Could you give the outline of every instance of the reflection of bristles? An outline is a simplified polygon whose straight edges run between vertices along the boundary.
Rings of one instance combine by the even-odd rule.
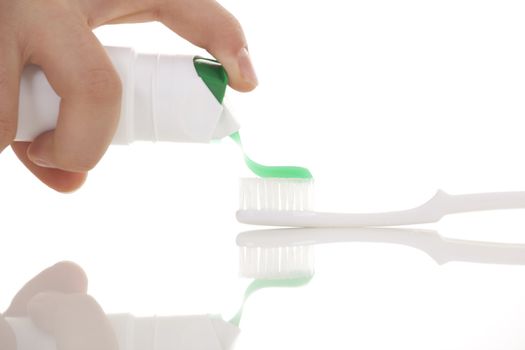
[[[313,247],[309,246],[287,246],[283,247],[240,247],[240,273],[243,277],[259,279],[285,279],[307,277],[312,277],[314,273],[314,260]]]
[[[268,210],[289,211],[293,210],[298,211],[311,210],[313,202],[313,179],[307,179],[268,178],[266,179],[250,178],[241,179],[240,188],[240,210]]]

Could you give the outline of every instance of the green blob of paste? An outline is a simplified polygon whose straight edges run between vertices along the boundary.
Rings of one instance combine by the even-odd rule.
[[[249,158],[244,151],[243,148],[239,132],[236,132],[230,135],[231,139],[235,141],[240,147],[243,152],[244,156],[245,162],[249,169],[256,175],[263,178],[287,178],[310,179],[313,177],[311,173],[308,169],[302,167],[290,166],[266,166],[258,163]]]
[[[254,280],[247,288],[244,294],[244,298],[240,308],[236,314],[229,322],[239,327],[242,317],[244,309],[245,304],[250,296],[257,291],[262,289],[269,288],[291,288],[304,286],[310,282],[313,276],[305,277],[290,279],[284,279],[262,280]]]

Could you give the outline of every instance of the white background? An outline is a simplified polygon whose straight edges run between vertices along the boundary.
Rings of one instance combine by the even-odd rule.
[[[315,177],[320,209],[371,211],[409,208],[429,198],[439,187],[451,193],[525,190],[525,103],[525,10],[520,1],[447,0],[443,1],[261,1],[222,1],[242,21],[261,83],[253,94],[229,94],[241,123],[247,151],[259,162],[309,166]],[[12,295],[28,278],[52,263],[66,259],[76,261],[86,269],[90,279],[90,291],[108,312],[131,312],[137,315],[211,313],[233,314],[248,281],[238,278],[236,234],[249,228],[235,222],[238,177],[247,175],[235,145],[226,141],[219,145],[137,144],[127,147],[112,147],[80,191],[67,195],[58,194],[38,183],[7,150],[0,156],[1,180],[0,307],[6,308]],[[525,349],[525,268],[459,263],[438,266],[425,254],[408,247],[365,243],[317,247],[316,275],[308,287],[292,290],[264,290],[248,302],[239,349],[248,349],[500,349]],[[525,243],[523,210],[509,212],[473,214],[448,217],[432,227],[445,236],[467,239]],[[98,29],[97,34],[104,44],[131,46],[143,51],[202,53],[156,23]]]

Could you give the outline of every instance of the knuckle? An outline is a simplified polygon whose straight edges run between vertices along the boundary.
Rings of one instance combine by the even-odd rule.
[[[80,85],[84,93],[91,99],[99,101],[119,99],[122,94],[122,84],[118,75],[113,68],[98,68],[89,70],[81,77],[82,80]]]
[[[230,50],[232,54],[236,54],[241,48],[246,46],[244,33],[240,23],[233,15],[227,13],[219,22],[218,27],[222,29],[211,34],[207,44],[212,50],[217,50],[221,48],[224,50]]]
[[[242,27],[240,23],[235,16],[228,12],[224,16],[221,24],[224,28],[225,34],[231,37],[238,38],[242,37],[243,33]]]
[[[152,19],[156,21],[161,21],[162,19],[163,14],[166,8],[169,3],[169,0],[144,0],[143,3],[143,7],[149,9],[150,14]]]
[[[152,21],[162,21],[163,19],[162,15],[163,11],[161,6],[157,5],[155,5],[150,12]]]
[[[241,24],[237,18],[233,15],[229,13],[228,14],[226,17],[227,18],[227,22],[229,25],[230,30],[231,30],[237,34],[241,34],[243,31]]]

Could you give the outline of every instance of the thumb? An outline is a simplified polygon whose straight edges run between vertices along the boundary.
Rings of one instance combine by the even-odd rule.
[[[214,0],[181,0],[177,1],[167,1],[163,7],[158,11],[159,20],[175,32],[196,45],[205,49],[218,59],[227,71],[231,87],[239,91],[251,91],[257,86],[258,81],[247,47],[247,43],[241,26],[236,18]]]

